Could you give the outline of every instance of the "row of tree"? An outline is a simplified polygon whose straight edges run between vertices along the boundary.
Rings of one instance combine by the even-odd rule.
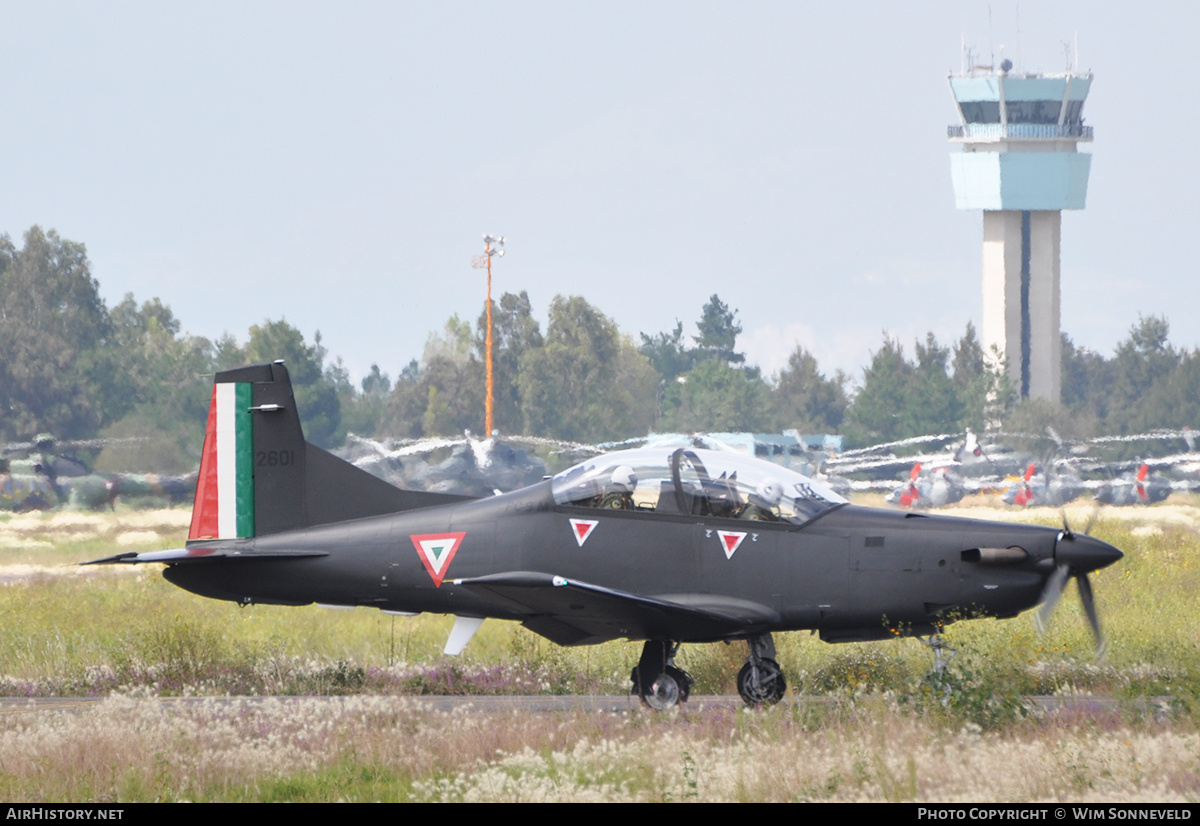
[[[582,297],[554,297],[544,333],[526,293],[505,293],[494,305],[495,424],[500,432],[598,442],[668,431],[841,432],[852,445],[1003,423],[1012,428],[1040,428],[1053,423],[1065,436],[1131,432],[1200,423],[1200,353],[1170,345],[1166,319],[1141,318],[1110,359],[1063,340],[1063,405],[1018,403],[1008,382],[985,368],[984,354],[972,325],[948,348],[930,334],[907,355],[900,341],[885,335],[857,389],[846,374],[824,375],[812,354],[797,346],[780,374],[767,378],[737,350],[738,314],[713,294],[689,337],[679,321],[672,330],[634,339]],[[213,372],[244,363],[285,359],[291,372],[307,435],[316,444],[335,446],[351,431],[364,435],[414,437],[483,432],[485,314],[473,324],[456,316],[429,337],[423,353],[393,379],[376,366],[356,387],[340,360],[331,360],[318,332],[312,343],[283,319],[251,327],[243,344],[228,334],[215,341],[183,333],[171,309],[156,298],[139,304],[131,294],[109,309],[92,275],[83,246],[33,227],[19,250],[7,236],[0,236],[0,433],[5,443],[48,432],[63,440],[101,435],[142,437],[110,461],[164,471],[186,470],[197,460]]]
[[[1004,427],[1008,431],[1042,433],[1049,424],[1066,438],[1143,432],[1156,428],[1176,429],[1200,422],[1200,353],[1168,344],[1168,322],[1158,317],[1140,318],[1110,360],[1063,337],[1063,404],[1019,399],[1005,373],[992,370],[972,323],[952,346],[943,346],[932,333],[914,343],[911,358],[899,340],[885,334],[857,388],[845,373],[824,374],[812,354],[797,345],[782,371],[768,379],[735,348],[741,329],[734,312],[714,294],[703,308],[694,336],[686,336],[681,321],[669,333],[641,334],[638,346],[601,312],[579,297],[553,299],[545,336],[533,315],[527,294],[504,294],[494,309],[496,424],[501,432],[598,442],[644,435],[648,430],[777,432],[791,427],[806,433],[841,433],[852,447],[922,435]],[[422,359],[410,362],[389,394],[377,433],[410,437],[479,433],[483,427],[484,313],[474,326],[456,316],[428,339]],[[391,383],[383,376],[371,379],[385,390]],[[357,432],[370,432],[366,421]]]
[[[1200,422],[1200,350],[1175,347],[1169,343],[1169,323],[1164,317],[1140,317],[1126,339],[1119,343],[1111,360],[1074,344],[1068,336],[1063,335],[1063,404],[1075,414],[1081,435],[1128,434],[1144,432],[1157,428],[1196,427]]]
[[[329,446],[343,437],[341,396],[356,397],[340,364],[329,364],[318,333],[314,344],[307,344],[300,332],[283,321],[269,321],[251,328],[244,346],[228,335],[216,341],[181,333],[181,323],[158,297],[139,305],[131,294],[109,309],[89,268],[84,246],[34,226],[25,234],[23,247],[18,250],[8,236],[0,236],[0,414],[0,438],[7,444],[46,433],[62,441],[104,436],[124,446],[108,458],[135,467],[108,467],[112,470],[135,469],[185,473],[198,460],[214,371],[250,362],[286,358],[296,379],[298,402],[305,411],[307,430],[313,440]]]
[[[734,312],[714,294],[705,306],[694,338],[685,339],[681,322],[671,334],[641,335],[641,346],[583,298],[558,296],[552,300],[545,335],[533,315],[528,294],[504,294],[493,309],[495,400],[495,425],[502,432],[599,442],[646,434],[649,430],[708,431],[774,431],[793,426],[811,432],[837,429],[848,405],[846,377],[824,378],[811,355],[798,347],[785,370],[770,383],[734,348],[741,329]],[[423,357],[408,364],[395,385],[381,429],[389,434],[416,437],[481,431],[484,389],[485,313],[474,327],[456,316],[428,340]]]

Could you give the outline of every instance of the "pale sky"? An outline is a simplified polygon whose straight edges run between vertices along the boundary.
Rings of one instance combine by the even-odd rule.
[[[1019,71],[1062,71],[1078,38],[1080,68],[1096,75],[1083,113],[1096,135],[1087,210],[1064,213],[1062,244],[1063,328],[1077,343],[1108,354],[1142,313],[1167,315],[1175,344],[1200,346],[1200,298],[1196,286],[1200,176],[1194,60],[1200,8],[1191,3],[1013,2],[833,3],[571,2],[5,2],[0,60],[0,230],[17,239],[34,223],[85,244],[106,300],[162,298],[191,333],[213,337],[280,316],[323,342],[360,377],[374,361],[394,377],[453,313],[475,320],[483,304],[484,275],[470,266],[486,231],[507,236],[507,254],[495,269],[495,292],[528,290],[544,330],[546,308],[555,293],[583,295],[632,335],[670,330],[678,317],[689,331],[714,291],[740,312],[741,348],[770,375],[798,342],[812,350],[827,374],[840,367],[858,377],[887,329],[906,344],[931,329],[947,344],[981,318],[981,213],[955,210],[945,128],[956,119],[945,76],[961,66],[963,37],[980,54],[1010,57]]]

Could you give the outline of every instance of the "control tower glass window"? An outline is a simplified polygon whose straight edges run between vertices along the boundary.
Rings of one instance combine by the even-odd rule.
[[[961,101],[960,106],[964,120],[968,123],[1000,123],[999,101]]]
[[[1057,124],[1062,101],[1038,100],[1030,101],[1007,101],[1007,119],[1009,123],[1048,124]]]

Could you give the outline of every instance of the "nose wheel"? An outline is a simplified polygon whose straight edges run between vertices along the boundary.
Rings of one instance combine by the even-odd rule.
[[[773,640],[769,633],[748,640],[750,652],[747,661],[738,674],[737,685],[739,694],[748,706],[759,707],[778,703],[786,693],[786,681],[781,668],[776,661]]]
[[[687,701],[694,680],[687,672],[675,666],[674,661],[679,645],[668,641],[652,641],[645,642],[640,660],[631,673],[632,693],[638,696],[646,706],[655,710],[667,710]]]

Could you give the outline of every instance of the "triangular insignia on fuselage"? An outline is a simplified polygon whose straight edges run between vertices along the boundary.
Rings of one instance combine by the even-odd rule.
[[[725,552],[727,559],[731,559],[733,555],[748,534],[745,532],[734,532],[717,530],[718,535]]]
[[[465,532],[453,532],[455,533],[409,535],[415,549],[435,585],[440,587],[448,567],[465,536]]]
[[[572,528],[572,532],[579,547],[582,547],[599,523],[595,520],[577,519],[573,518],[569,520]]]

